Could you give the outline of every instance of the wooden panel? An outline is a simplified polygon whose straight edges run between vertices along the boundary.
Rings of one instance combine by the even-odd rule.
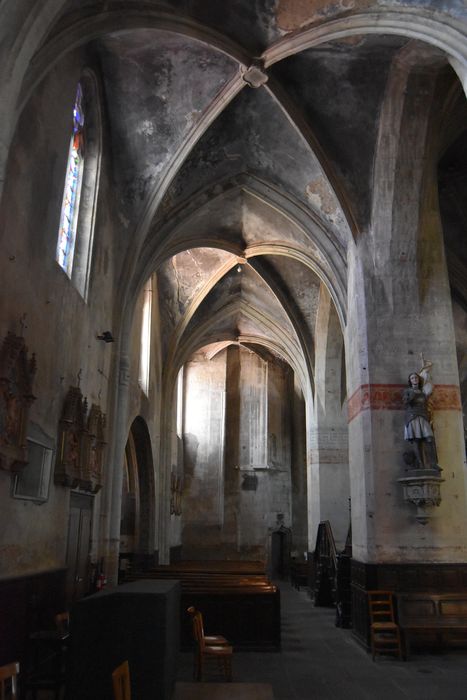
[[[406,616],[413,617],[434,617],[436,614],[436,606],[435,601],[421,597],[419,598],[413,598],[410,600],[403,598],[399,599],[398,603],[399,611],[399,615],[401,618]]]
[[[440,599],[439,604],[440,614],[444,616],[461,616],[467,619],[467,598],[462,598]]]
[[[369,637],[367,599],[366,592],[372,589],[391,590],[396,593],[401,592],[409,593],[428,592],[441,594],[467,591],[467,564],[435,564],[431,563],[409,564],[366,564],[352,559],[351,572],[352,602],[352,623],[354,635],[364,646],[369,646]]]

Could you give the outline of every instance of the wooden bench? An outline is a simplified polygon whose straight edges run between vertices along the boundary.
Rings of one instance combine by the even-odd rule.
[[[182,589],[181,608],[181,640],[182,648],[190,648],[193,642],[192,638],[191,621],[185,610],[192,605],[203,613],[207,633],[212,632],[219,633],[229,639],[236,649],[262,651],[280,649],[280,592],[254,562],[252,566],[242,562],[206,562],[206,570],[202,569],[200,563],[185,562],[178,565],[162,565],[143,572],[130,572],[125,581],[147,579],[180,580]]]
[[[410,639],[415,635],[420,638],[434,637],[439,645],[443,644],[446,639],[446,634],[450,632],[457,643],[467,643],[467,590],[465,593],[445,594],[437,594],[426,592],[407,594],[403,593],[397,594],[398,624],[403,632],[407,658],[410,653]]]
[[[204,620],[206,633],[221,634],[226,637],[236,650],[247,651],[280,651],[281,639],[280,612],[280,591],[275,586],[265,590],[254,588],[239,588],[235,589],[199,590],[188,592],[182,591],[182,609],[181,630],[181,645],[185,650],[193,645],[191,626],[186,609],[191,605],[202,612]]]

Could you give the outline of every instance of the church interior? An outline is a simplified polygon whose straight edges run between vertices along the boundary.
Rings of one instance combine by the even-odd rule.
[[[71,643],[85,635],[89,650],[97,649],[105,615],[109,615],[106,640],[117,636],[114,613],[94,613],[107,600],[108,610],[124,597],[135,618],[151,579],[158,612],[178,608],[181,644],[190,644],[186,605],[196,605],[237,648],[280,648],[280,581],[308,588],[315,605],[334,607],[338,623],[368,651],[374,639],[368,591],[389,591],[407,633],[421,631],[419,643],[441,632],[451,646],[467,641],[467,8],[463,0],[30,0],[0,1],[0,665],[18,661],[26,667],[32,637],[54,627],[54,614],[71,610]],[[92,700],[92,690],[66,694],[72,700]],[[437,624],[426,622],[430,605]],[[164,700],[170,700],[170,674]]]

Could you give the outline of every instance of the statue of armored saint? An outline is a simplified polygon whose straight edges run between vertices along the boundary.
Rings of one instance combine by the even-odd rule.
[[[437,461],[436,447],[432,424],[429,398],[434,390],[430,375],[432,362],[424,360],[422,354],[422,367],[420,371],[411,373],[408,379],[408,388],[404,390],[402,398],[405,408],[405,422],[404,437],[414,448],[415,463],[416,468],[441,471]]]

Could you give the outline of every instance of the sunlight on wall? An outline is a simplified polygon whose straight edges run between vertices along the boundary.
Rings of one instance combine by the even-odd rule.
[[[142,320],[141,329],[141,344],[139,376],[139,383],[144,392],[148,395],[149,391],[150,359],[151,341],[151,321],[152,299],[152,281],[150,277],[145,287],[143,293],[144,297],[143,302]]]

